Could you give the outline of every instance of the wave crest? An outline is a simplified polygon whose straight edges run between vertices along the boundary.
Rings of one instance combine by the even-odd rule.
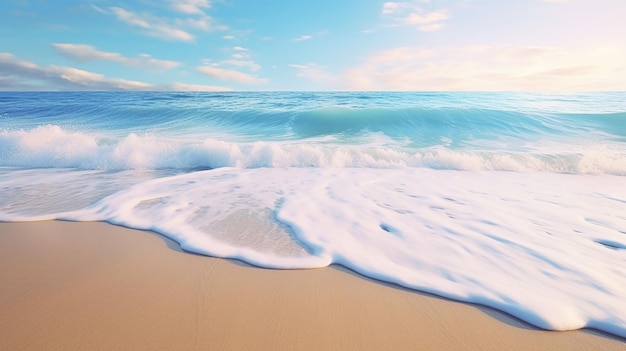
[[[45,125],[26,131],[0,131],[0,166],[35,168],[47,167],[89,169],[208,169],[224,167],[252,168],[269,167],[333,167],[337,168],[352,167],[387,168],[422,167],[437,169],[517,171],[521,172],[532,171],[557,173],[626,175],[626,152],[603,145],[590,145],[573,152],[511,152],[507,151],[451,149],[442,146],[414,149],[386,145],[372,139],[361,144],[347,144],[335,143],[331,140],[319,140],[315,142],[272,141],[244,142],[231,142],[215,139],[193,142],[147,134],[143,135],[132,133],[122,138],[99,137],[77,132],[69,132],[56,125]]]

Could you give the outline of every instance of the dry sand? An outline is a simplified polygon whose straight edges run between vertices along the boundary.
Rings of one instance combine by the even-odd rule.
[[[181,252],[175,243],[157,234],[118,227],[103,223],[78,223],[51,221],[28,223],[0,223],[0,350],[480,350],[626,350],[626,340],[591,331],[553,332],[538,330],[491,309],[447,300],[367,279],[340,267],[309,270],[271,270],[252,267],[236,261],[212,258]]]

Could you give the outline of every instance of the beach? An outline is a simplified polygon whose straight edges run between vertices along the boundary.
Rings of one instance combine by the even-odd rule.
[[[253,267],[239,261],[215,258],[183,252],[176,243],[155,233],[130,229],[99,222],[42,221],[22,223],[0,223],[0,349],[5,350],[289,350],[530,350],[625,350],[625,339],[591,330],[556,332],[540,330],[495,310],[477,305],[456,302],[366,278],[337,265],[319,269],[297,270],[276,270]]]

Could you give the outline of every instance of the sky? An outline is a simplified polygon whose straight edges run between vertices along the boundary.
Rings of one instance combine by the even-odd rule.
[[[394,1],[361,0],[1,0],[0,5],[0,91],[58,90],[249,91],[626,91],[626,0],[416,0]]]

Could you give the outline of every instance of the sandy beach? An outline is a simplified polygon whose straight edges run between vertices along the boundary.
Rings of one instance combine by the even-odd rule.
[[[455,302],[368,279],[340,267],[306,270],[272,270],[253,267],[237,261],[206,257],[182,252],[174,242],[154,233],[123,228],[104,223],[47,221],[27,223],[0,223],[0,350],[412,350],[626,350],[626,340],[589,330],[557,332],[539,330],[501,313],[485,307]]]

